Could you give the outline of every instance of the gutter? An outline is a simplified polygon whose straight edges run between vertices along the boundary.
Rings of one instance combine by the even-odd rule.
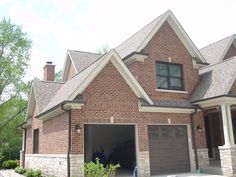
[[[69,109],[65,109],[64,106],[66,103],[64,103],[61,105],[61,109],[65,111],[66,112],[68,112],[68,120],[69,118],[68,123],[68,142],[67,157],[67,177],[70,177],[70,165],[71,167],[70,162],[71,146],[71,110]]]
[[[197,153],[196,141],[195,134],[194,128],[195,129],[194,121],[193,118],[194,120],[194,115],[195,115],[197,111],[197,107],[195,107],[194,110],[194,112],[190,114],[190,121],[191,127],[192,141],[192,145],[194,150],[195,160],[196,167],[196,171],[199,172],[200,168],[199,170],[199,163]]]

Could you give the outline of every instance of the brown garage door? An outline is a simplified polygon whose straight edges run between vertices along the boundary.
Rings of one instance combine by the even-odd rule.
[[[150,162],[151,175],[178,173],[191,171],[190,170],[189,153],[188,148],[187,131],[187,127],[185,126],[174,126],[162,125],[160,126],[154,125],[148,127],[149,140],[149,144]]]

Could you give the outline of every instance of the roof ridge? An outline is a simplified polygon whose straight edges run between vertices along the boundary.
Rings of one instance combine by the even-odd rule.
[[[228,58],[221,61],[220,62],[211,64],[201,68],[199,69],[202,70],[212,67],[216,65],[221,64],[230,60],[235,59],[236,59],[236,56],[235,56]]]
[[[85,51],[77,50],[68,49],[68,51],[72,51],[84,53],[92,54],[99,55],[103,55],[98,53]]]
[[[137,31],[132,35],[121,43],[117,46],[116,45],[115,49],[119,47],[127,41],[134,36],[139,32],[145,28],[156,20],[160,18],[162,17],[160,16],[162,16],[168,12],[169,12],[169,10],[164,13],[160,15],[156,18],[143,27],[139,30]]]
[[[230,35],[226,37],[225,37],[222,39],[216,41],[206,46],[199,49],[200,50],[204,49],[210,46],[222,41],[226,39],[227,38],[236,36],[234,35],[236,34],[231,34],[233,35]]]

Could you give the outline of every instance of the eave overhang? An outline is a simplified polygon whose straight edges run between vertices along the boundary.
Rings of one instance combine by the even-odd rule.
[[[218,96],[204,99],[190,102],[193,104],[196,104],[200,106],[202,108],[212,107],[221,105],[225,104],[223,105],[236,105],[236,95],[220,95],[222,96]]]
[[[132,52],[132,53],[122,59],[126,65],[128,65],[135,62],[140,61],[138,62],[143,62],[148,56],[148,54],[139,52]]]
[[[44,112],[43,112],[36,116],[39,120],[41,120],[45,121],[49,119],[65,112],[65,110],[76,109],[81,109],[81,108],[84,104],[85,103],[81,101],[77,102],[79,101],[63,101],[63,102],[58,104],[50,109]]]

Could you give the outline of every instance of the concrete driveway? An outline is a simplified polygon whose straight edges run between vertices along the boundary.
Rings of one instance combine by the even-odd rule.
[[[182,173],[180,174],[166,175],[152,176],[155,177],[200,177],[198,176],[205,177],[223,177],[225,176],[217,175],[206,174],[198,173]]]
[[[0,170],[0,177],[25,177],[22,175],[18,174],[13,171],[15,170]]]

